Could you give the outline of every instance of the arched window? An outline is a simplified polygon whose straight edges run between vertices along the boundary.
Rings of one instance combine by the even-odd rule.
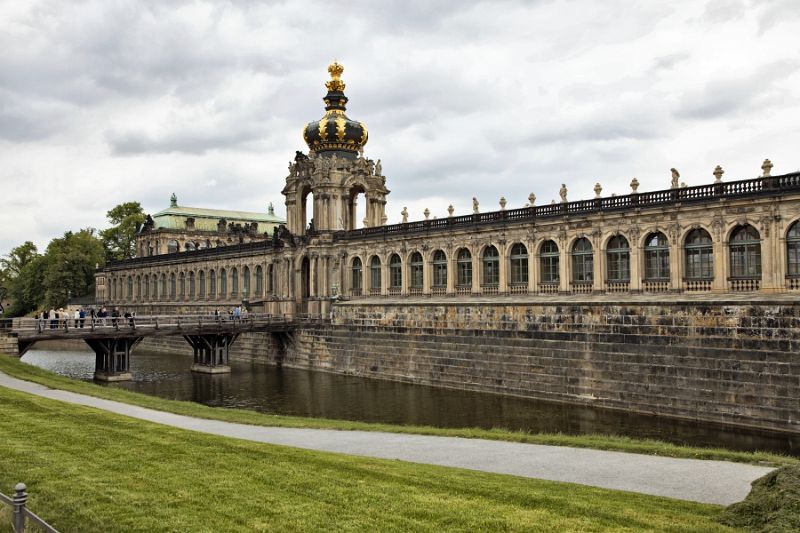
[[[380,291],[382,286],[381,279],[381,262],[379,256],[372,256],[370,263],[370,289],[373,291]]]
[[[517,243],[512,247],[510,257],[511,277],[510,281],[511,285],[523,286],[528,284],[528,252],[526,247],[521,243]]]
[[[206,295],[206,275],[204,271],[200,270],[198,275],[199,295],[199,299],[205,299]]]
[[[435,250],[433,257],[433,288],[446,288],[447,284],[447,259],[445,253],[441,250]]]
[[[149,299],[150,295],[150,279],[149,275],[145,275],[143,279],[143,283],[144,299]]]
[[[796,221],[792,225],[787,233],[786,239],[787,255],[787,275],[792,276],[800,276],[800,221]]]
[[[116,300],[117,296],[117,281],[114,277],[110,282],[111,290],[111,298],[112,300]]]
[[[217,279],[215,270],[211,269],[209,273],[209,294],[210,298],[216,298],[217,294]]]
[[[219,279],[219,297],[224,299],[228,296],[227,292],[228,282],[227,272],[224,268],[220,270]]]
[[[576,240],[572,249],[572,267],[573,272],[572,278],[573,282],[589,282],[593,281],[593,251],[591,243],[587,238],[583,237]]]
[[[730,253],[730,257],[731,277],[744,278],[761,278],[761,261],[760,236],[757,230],[752,226],[748,224],[735,228],[731,234],[729,245]]]
[[[492,244],[484,249],[482,260],[483,269],[482,284],[484,286],[493,287],[499,285],[499,254],[496,248]]]
[[[132,276],[128,276],[127,281],[127,297],[128,299],[132,299],[133,295],[133,280]]]
[[[414,252],[411,256],[409,261],[410,277],[410,288],[415,289],[420,289],[423,287],[424,279],[424,267],[422,255],[418,252]]]
[[[160,279],[160,298],[163,300],[167,299],[168,292],[167,289],[167,279],[166,274],[161,274]]]
[[[139,300],[142,298],[142,280],[141,276],[137,276],[136,279],[136,299]]]
[[[256,266],[256,283],[255,294],[259,297],[263,297],[264,287],[263,280],[264,276],[263,273],[263,269],[261,265]]]
[[[171,273],[170,275],[169,284],[169,293],[170,299],[174,300],[176,297],[177,292],[176,291],[176,277],[175,273]]]
[[[402,286],[402,262],[400,256],[397,254],[392,254],[389,261],[389,289],[400,289]]]
[[[184,272],[180,272],[178,279],[178,295],[181,299],[185,298],[186,294],[186,276]]]
[[[472,259],[470,251],[466,247],[459,250],[457,257],[457,287],[471,287],[472,283]]]
[[[275,290],[275,268],[274,264],[270,264],[267,268],[267,290],[269,294],[273,294]]]
[[[242,295],[242,299],[248,299],[250,294],[250,270],[248,266],[245,266],[243,270]]]
[[[235,267],[233,267],[231,273],[231,297],[236,297],[239,291],[239,280],[238,269]]]
[[[547,284],[555,284],[560,282],[559,250],[557,244],[551,240],[547,240],[542,243],[539,254],[540,258],[541,282]]]
[[[362,263],[360,257],[355,257],[353,260],[351,270],[351,279],[352,295],[360,295],[362,290],[362,283],[363,279],[362,274]]]
[[[630,251],[627,239],[621,235],[617,235],[609,240],[607,247],[606,254],[608,277],[608,282],[626,282],[630,281]]]
[[[687,236],[684,244],[685,260],[685,271],[687,279],[698,280],[708,280],[713,279],[713,247],[711,238],[707,231],[701,228],[692,230]]]
[[[167,243],[167,252],[170,253],[175,253],[179,251],[180,247],[179,248],[179,243],[175,240],[169,240]]]
[[[192,271],[190,271],[188,276],[189,282],[189,297],[190,299],[194,299],[196,295],[196,282],[195,273]]]
[[[648,235],[645,241],[645,280],[665,280],[670,278],[669,253],[669,244],[666,236],[660,232],[656,232]]]

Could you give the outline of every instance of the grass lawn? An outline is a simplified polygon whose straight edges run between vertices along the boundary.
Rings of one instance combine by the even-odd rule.
[[[798,458],[763,452],[743,452],[714,448],[697,448],[677,445],[654,440],[644,440],[618,436],[598,435],[575,435],[531,433],[501,429],[488,430],[476,428],[456,429],[367,423],[350,421],[273,415],[244,410],[211,407],[191,402],[183,402],[159,398],[129,391],[71,379],[21,362],[17,357],[0,354],[0,371],[18,378],[36,382],[49,387],[137,405],[158,410],[203,418],[263,426],[374,431],[450,436],[541,444],[570,446],[683,458],[710,459],[779,466],[800,463]]]
[[[716,523],[721,507],[589,487],[393,461],[359,458],[242,441],[166,427],[96,410],[32,396],[0,387],[0,489],[7,494],[18,480],[28,483],[31,509],[62,531],[324,531],[430,531],[451,530],[474,531],[733,531]]]

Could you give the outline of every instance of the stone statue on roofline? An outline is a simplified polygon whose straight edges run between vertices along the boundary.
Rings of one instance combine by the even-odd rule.
[[[674,168],[670,168],[671,174],[671,189],[675,189],[679,188],[679,181],[680,175],[678,171]]]
[[[567,189],[566,184],[562,183],[559,193],[561,200],[562,203],[566,203],[568,201],[567,198]]]
[[[177,197],[175,193],[173,192],[170,198],[170,207],[177,207]]]
[[[405,206],[401,212],[402,219],[402,223],[407,223],[408,221],[408,216],[409,214],[406,207]]]
[[[478,201],[476,197],[473,197],[472,201],[473,211],[474,214],[478,214],[479,212],[479,205]]]

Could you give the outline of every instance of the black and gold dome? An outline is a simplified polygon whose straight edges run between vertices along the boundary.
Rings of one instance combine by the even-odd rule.
[[[303,137],[310,150],[321,155],[335,154],[350,158],[355,158],[368,140],[367,128],[362,123],[349,119],[345,114],[347,98],[344,94],[345,84],[340,78],[344,69],[339,63],[334,62],[327,68],[332,78],[325,84],[328,91],[324,99],[326,112],[320,120],[308,123],[303,130]]]

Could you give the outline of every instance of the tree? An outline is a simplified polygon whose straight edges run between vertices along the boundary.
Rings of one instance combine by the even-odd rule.
[[[26,241],[21,245],[13,248],[6,258],[0,259],[0,267],[5,273],[8,278],[15,278],[27,264],[39,255],[38,250],[34,243],[30,241]]]
[[[137,230],[147,219],[139,202],[126,202],[115,207],[107,212],[107,217],[113,226],[100,232],[107,260],[115,260],[132,258],[135,254],[135,241]]]
[[[43,303],[47,306],[60,307],[66,305],[68,298],[86,296],[94,293],[94,276],[96,268],[103,263],[105,253],[103,244],[95,235],[95,229],[87,228],[76,233],[66,232],[63,238],[53,239],[48,246],[44,257],[45,261],[42,283],[44,288]]]
[[[41,307],[44,298],[45,290],[43,282],[46,261],[45,257],[37,254],[34,258],[29,261],[9,283],[9,296],[12,303],[11,308],[6,312],[11,316],[21,316],[29,313]]]

